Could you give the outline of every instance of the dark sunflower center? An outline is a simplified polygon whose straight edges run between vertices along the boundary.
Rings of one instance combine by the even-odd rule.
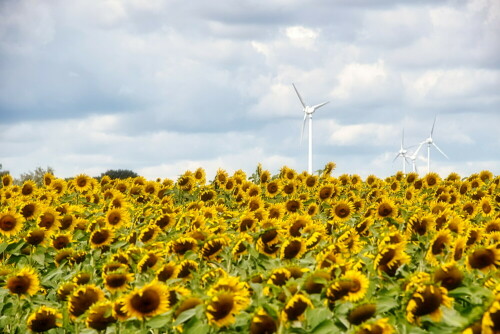
[[[306,309],[308,305],[307,303],[299,299],[294,303],[290,306],[285,308],[285,313],[286,313],[289,320],[292,321],[297,320],[299,316],[303,314]]]
[[[16,218],[11,215],[6,215],[0,219],[0,229],[7,232],[12,230],[16,227],[17,223]]]
[[[325,187],[321,189],[319,195],[320,199],[324,200],[331,197],[333,190],[329,187]]]
[[[15,276],[10,280],[8,281],[7,288],[9,289],[11,293],[18,294],[26,294],[29,289],[31,284],[31,280],[27,277],[23,276]]]
[[[30,329],[34,332],[44,332],[57,327],[56,320],[56,316],[53,314],[43,311],[41,312],[36,314],[35,318],[33,319],[29,325]]]
[[[117,225],[120,222],[121,218],[120,214],[114,212],[109,215],[108,220],[109,224],[113,225]]]
[[[431,250],[432,248],[432,253],[435,255],[441,254],[445,247],[445,243],[446,241],[444,237],[438,237],[434,242],[432,245]]]
[[[350,313],[348,317],[348,319],[351,324],[358,325],[362,323],[370,318],[375,314],[376,310],[376,305],[374,304],[365,304],[356,308],[352,311]]]
[[[218,300],[213,302],[212,305],[214,308],[214,310],[209,312],[213,317],[216,321],[224,318],[230,314],[233,309],[234,303],[233,297],[232,296],[227,294],[223,294],[218,297]]]
[[[156,310],[160,306],[161,298],[157,291],[149,290],[143,291],[142,295],[136,294],[131,298],[130,302],[133,309],[137,312],[144,314],[148,314]]]
[[[50,229],[53,225],[55,221],[55,218],[53,214],[49,213],[44,213],[41,218],[39,225],[41,227],[48,229]]]
[[[24,218],[28,218],[32,217],[35,211],[35,205],[33,204],[27,204],[22,208],[21,213],[22,214]]]
[[[477,269],[481,269],[491,265],[494,264],[495,260],[495,255],[492,250],[486,249],[479,249],[469,256],[469,263],[471,267]]]
[[[437,310],[441,304],[442,300],[443,300],[441,291],[435,288],[432,292],[430,287],[426,287],[425,291],[421,294],[423,298],[414,298],[417,305],[413,313],[417,316],[421,316],[429,314]]]
[[[277,327],[276,323],[272,317],[265,315],[258,315],[255,320],[251,322],[250,329],[250,334],[271,334],[276,332],[277,331]]]
[[[106,231],[95,231],[92,236],[91,241],[94,244],[99,245],[107,241],[109,237],[109,233]]]
[[[350,211],[348,207],[343,205],[342,206],[338,206],[335,211],[336,215],[340,218],[344,218],[348,216],[350,213]]]
[[[45,236],[45,232],[42,230],[35,230],[37,231],[33,231],[26,237],[26,241],[30,244],[33,245],[37,245],[41,243],[44,240]]]
[[[296,257],[299,253],[302,247],[302,243],[301,242],[297,240],[293,240],[285,247],[284,252],[284,258],[287,259],[292,259]]]
[[[127,283],[127,279],[126,275],[122,274],[111,274],[106,277],[106,283],[109,287],[114,288],[118,288],[122,287]]]

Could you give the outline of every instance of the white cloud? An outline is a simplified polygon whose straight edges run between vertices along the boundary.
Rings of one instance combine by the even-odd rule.
[[[294,46],[307,49],[310,49],[314,47],[315,42],[319,35],[319,31],[304,27],[305,26],[294,26],[286,28],[285,33],[287,37]]]

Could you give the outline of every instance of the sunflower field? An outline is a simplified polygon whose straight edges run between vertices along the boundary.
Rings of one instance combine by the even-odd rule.
[[[267,334],[276,333],[472,333],[500,333],[500,177],[486,170],[463,178],[454,172],[444,179],[434,172],[423,175],[398,173],[383,180],[370,174],[364,181],[357,175],[331,176],[336,164],[328,163],[323,170],[314,175],[284,167],[275,176],[260,166],[249,177],[241,169],[230,175],[220,168],[211,182],[202,168],[184,173],[176,180],[164,179],[150,180],[140,177],[126,179],[94,178],[82,174],[66,181],[46,173],[41,184],[30,181],[15,185],[10,175],[3,175],[0,186],[0,331],[7,333],[237,333]]]

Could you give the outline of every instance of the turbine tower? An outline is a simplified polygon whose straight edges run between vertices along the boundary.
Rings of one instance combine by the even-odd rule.
[[[398,153],[394,159],[393,162],[399,157],[401,157],[403,162],[403,168],[402,170],[404,174],[406,173],[405,168],[406,170],[406,164],[408,156],[407,155],[408,151],[407,150],[404,146],[404,129],[403,129],[401,142],[400,149]]]
[[[295,91],[303,107],[304,116],[302,129],[301,136],[301,142],[304,133],[305,127],[307,120],[309,120],[308,129],[308,173],[312,175],[312,134],[313,136],[312,129],[312,114],[319,108],[323,106],[328,103],[328,101],[313,106],[309,106],[305,104],[302,98],[294,84],[292,83]]]
[[[423,144],[424,143],[420,143],[416,151],[414,152],[409,156],[407,157],[411,160],[412,164],[412,171],[418,173],[417,169],[416,164],[415,162],[419,152]]]
[[[435,144],[432,137],[435,125],[436,119],[437,116],[435,116],[433,124],[431,129],[430,136],[420,144],[427,144],[427,171],[429,174],[430,170],[430,154],[431,146],[434,146],[442,155],[448,159],[449,159],[447,155]]]

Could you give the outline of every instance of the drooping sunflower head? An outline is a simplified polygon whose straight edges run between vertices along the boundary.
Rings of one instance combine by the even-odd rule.
[[[477,247],[474,251],[469,254],[467,264],[468,269],[477,269],[485,273],[489,272],[491,270],[496,270],[500,264],[500,249],[494,246],[488,247]]]
[[[191,277],[192,277],[192,272],[196,271],[198,268],[198,263],[192,260],[183,260],[178,264],[179,270],[177,276],[179,278],[187,279]]]
[[[292,238],[287,240],[282,244],[280,252],[280,258],[288,260],[297,258],[297,259],[301,258],[306,251],[307,250],[306,245],[304,239],[300,238]]]
[[[263,308],[259,308],[252,318],[250,325],[250,334],[271,334],[277,332],[278,327],[278,323],[276,319],[269,315]]]
[[[225,291],[221,291],[211,298],[208,304],[206,309],[206,313],[209,323],[218,327],[223,327],[228,326],[234,323],[236,319],[235,316],[244,308],[247,303],[246,298],[236,295],[231,292]]]
[[[40,289],[40,282],[38,276],[34,268],[29,267],[25,267],[15,272],[7,278],[5,286],[9,291],[10,293],[19,295],[20,296],[24,296],[28,295],[32,296],[36,294]]]
[[[90,328],[94,329],[98,331],[104,331],[111,324],[116,322],[117,320],[113,313],[113,308],[114,304],[112,302],[103,300],[95,303],[90,306],[86,320],[86,325]]]
[[[452,263],[447,264],[442,266],[437,269],[434,273],[434,282],[439,283],[449,291],[459,287],[462,283],[464,276],[463,272],[456,264]]]
[[[308,307],[313,308],[313,305],[310,299],[306,296],[302,294],[298,293],[293,296],[288,300],[283,309],[281,313],[281,320],[285,322],[292,321],[299,321],[303,320],[306,311]]]
[[[119,270],[121,271],[116,271],[104,274],[103,277],[104,285],[107,290],[111,292],[124,291],[128,290],[129,283],[133,281],[134,275],[131,273],[124,272],[123,270]]]
[[[41,306],[30,315],[27,321],[28,328],[33,332],[38,333],[44,332],[54,328],[60,327],[61,325],[62,314],[55,309],[45,306]]]
[[[130,316],[142,319],[164,313],[168,310],[169,306],[168,297],[168,289],[163,283],[153,282],[143,287],[135,290],[128,294],[125,298],[123,310]]]
[[[0,213],[0,234],[9,237],[17,235],[21,230],[23,226],[25,218],[20,214],[14,211],[7,211]]]
[[[92,305],[104,299],[104,292],[98,287],[94,285],[82,285],[75,289],[69,297],[68,301],[69,303],[69,310],[72,317],[76,318],[85,313],[90,307]]]
[[[408,303],[406,310],[406,318],[410,323],[414,323],[420,316],[428,315],[435,321],[440,321],[442,314],[440,308],[441,305],[448,307],[450,307],[453,300],[452,298],[448,297],[446,288],[441,287],[430,284],[426,284],[417,287]]]
[[[351,324],[355,325],[359,325],[364,322],[371,318],[375,315],[376,311],[376,304],[372,303],[366,303],[357,306],[349,312],[348,316],[348,320]]]

